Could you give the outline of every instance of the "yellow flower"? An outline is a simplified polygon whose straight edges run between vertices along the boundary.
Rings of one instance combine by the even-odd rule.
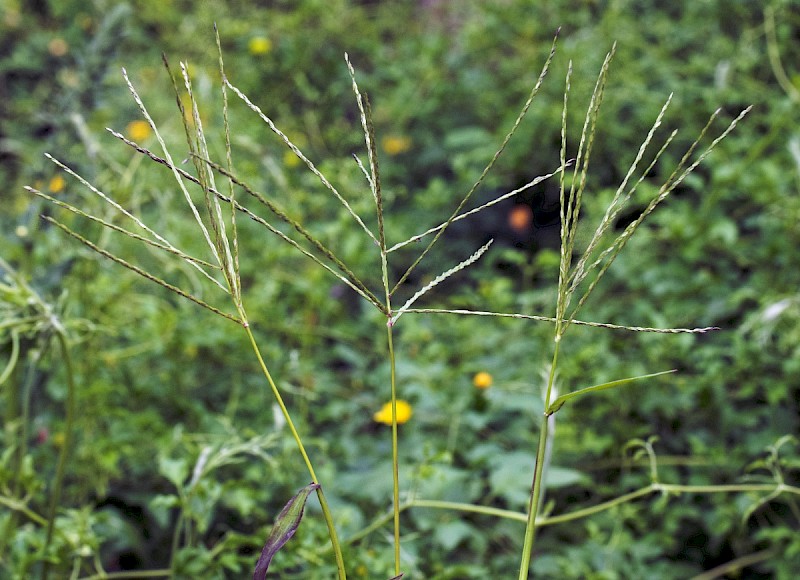
[[[55,37],[49,41],[48,46],[48,50],[52,56],[58,57],[62,57],[68,52],[69,48],[68,44],[64,39],[59,37]]]
[[[486,389],[490,387],[493,383],[493,379],[492,375],[487,372],[483,371],[474,375],[473,380],[473,384],[476,388],[481,389]]]
[[[397,400],[396,403],[397,423],[402,424],[408,421],[412,415],[412,407],[406,400]],[[376,422],[388,425],[392,425],[392,407],[391,402],[386,402],[378,412],[374,413],[373,417]]]
[[[61,175],[57,175],[50,179],[49,183],[48,188],[51,193],[57,193],[63,190],[66,184],[65,179]]]
[[[389,155],[392,156],[398,155],[407,151],[411,148],[412,141],[410,137],[406,136],[388,136],[383,138],[381,142],[383,150]]]
[[[268,54],[272,48],[272,44],[271,40],[263,36],[255,36],[248,41],[248,51],[253,55],[259,56]]]
[[[283,164],[288,168],[295,168],[301,164],[301,160],[292,150],[287,150],[283,155]]]
[[[141,120],[136,120],[129,123],[126,129],[126,133],[131,140],[139,142],[146,139],[152,134],[152,130],[148,122]]]

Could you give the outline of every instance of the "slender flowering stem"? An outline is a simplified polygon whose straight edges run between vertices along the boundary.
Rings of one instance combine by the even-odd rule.
[[[536,529],[536,518],[540,502],[544,467],[544,459],[548,436],[548,422],[546,417],[541,417],[540,433],[536,457],[534,474],[528,510],[528,514],[519,573],[519,579],[524,580],[528,578],[531,556]],[[545,410],[549,407],[558,359],[560,342],[560,326],[557,322],[555,347],[546,390],[544,405]]]
[[[398,438],[397,407],[395,358],[393,343],[393,324],[387,324],[387,334],[390,364],[391,399],[392,419],[392,450],[393,480],[393,508],[395,575],[400,575],[400,514]]]
[[[325,521],[327,525],[332,546],[336,560],[338,576],[341,580],[346,578],[343,556],[330,509],[320,484],[308,455],[278,388],[269,372],[251,329],[249,325],[244,327],[263,373],[268,382],[285,420],[295,441],[313,482],[319,486],[316,490]]]

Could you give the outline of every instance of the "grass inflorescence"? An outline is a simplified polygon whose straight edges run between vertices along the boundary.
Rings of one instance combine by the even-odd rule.
[[[650,460],[652,484],[596,506],[561,515],[541,514],[545,476],[550,462],[556,416],[565,404],[580,397],[592,396],[636,382],[646,384],[674,369],[664,369],[564,391],[556,385],[563,339],[573,324],[603,330],[672,334],[703,334],[716,327],[681,328],[636,326],[578,319],[578,315],[609,268],[649,215],[689,176],[750,110],[746,108],[703,148],[702,144],[719,114],[717,110],[637,217],[618,233],[613,227],[677,135],[673,131],[657,145],[659,131],[672,101],[671,94],[663,105],[595,229],[585,242],[577,235],[584,223],[581,212],[585,195],[589,195],[589,169],[594,149],[599,146],[597,127],[616,46],[605,57],[589,100],[577,147],[568,141],[567,119],[571,106],[572,62],[567,67],[563,96],[560,154],[555,168],[520,187],[501,193],[474,209],[466,209],[471,198],[479,190],[534,103],[554,61],[557,34],[540,74],[507,133],[476,180],[441,222],[402,240],[393,240],[386,216],[395,209],[385,198],[370,99],[360,90],[354,64],[345,56],[366,148],[366,162],[355,155],[375,211],[374,222],[358,213],[354,204],[275,122],[227,76],[218,36],[225,160],[214,161],[187,65],[181,62],[178,76],[163,59],[172,81],[188,145],[188,155],[173,155],[126,71],[123,78],[160,148],[157,153],[110,129],[111,135],[146,158],[169,169],[207,251],[204,257],[190,255],[61,161],[48,155],[48,159],[133,225],[128,228],[30,187],[28,191],[57,206],[182,262],[201,273],[229,303],[222,307],[213,299],[167,281],[167,276],[144,268],[94,242],[61,221],[46,215],[46,219],[96,253],[240,326],[295,443],[297,455],[312,481],[291,499],[277,520],[256,572],[263,578],[273,555],[293,535],[300,523],[306,498],[315,492],[321,505],[339,578],[346,578],[347,570],[342,544],[352,545],[391,522],[394,577],[403,575],[401,512],[416,508],[440,509],[481,514],[525,523],[519,562],[519,579],[528,578],[537,528],[577,520],[651,494],[757,492],[799,494],[795,487],[768,483],[734,486],[680,486],[660,482],[651,440],[636,443]],[[391,425],[392,509],[349,538],[339,540],[335,515],[329,505],[324,491],[336,488],[336,479],[321,482],[280,385],[274,376],[251,327],[256,317],[246,307],[247,298],[241,274],[240,253],[249,251],[239,238],[239,217],[247,217],[318,265],[376,309],[385,325],[374,332],[386,333],[384,354],[389,370],[388,403],[379,420]],[[501,318],[550,324],[552,331],[552,351],[543,392],[543,416],[531,419],[539,426],[538,448],[529,452],[536,457],[527,512],[405,495],[400,488],[400,450],[402,443],[398,426],[411,416],[403,395],[403,377],[398,374],[396,334],[405,314],[419,316],[439,314]],[[492,206],[554,178],[558,178],[560,222],[559,265],[553,311],[537,314],[445,307],[411,308],[434,288],[452,276],[460,276],[490,250],[491,240],[457,263],[413,289],[411,275],[454,222],[475,218]],[[343,258],[340,249],[322,240],[271,196],[248,183],[235,169],[230,121],[233,96],[277,137],[340,205],[380,263],[380,272],[363,272]],[[428,239],[408,262],[399,264],[396,251]],[[189,518],[179,518],[175,528],[173,554],[179,550]],[[57,502],[66,454],[61,455],[53,501]],[[399,308],[393,300],[401,287],[410,297]],[[193,173],[174,160],[185,157],[192,162]],[[55,503],[49,515],[48,543],[52,535]],[[253,202],[266,218],[246,203]],[[538,392],[519,395],[538,398]],[[491,385],[489,375],[481,388]]]

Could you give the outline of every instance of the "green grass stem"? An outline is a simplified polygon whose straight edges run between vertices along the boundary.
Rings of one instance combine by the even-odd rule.
[[[536,530],[536,518],[539,508],[543,482],[544,462],[548,436],[548,422],[545,417],[542,417],[532,485],[527,515],[526,529],[523,541],[523,549],[520,563],[519,580],[527,580]],[[547,409],[551,403],[550,399],[555,379],[558,360],[560,341],[560,321],[556,321],[556,338],[553,356],[544,398],[544,408]]]
[[[399,464],[398,441],[397,404],[396,374],[395,357],[393,342],[393,325],[387,323],[387,336],[390,366],[391,399],[392,417],[392,469],[393,491],[394,552],[395,568],[395,574],[399,576],[401,567],[400,554],[400,512],[399,485]]]
[[[346,574],[343,557],[332,515],[321,484],[315,472],[304,445],[285,404],[282,396],[267,367],[251,329],[249,325],[244,327],[261,369],[269,385],[294,440],[302,457],[313,483],[319,485],[316,491],[328,530],[332,548],[335,556],[338,576],[339,580],[345,580]]]
[[[64,331],[59,322],[56,331],[56,338],[58,342],[65,367],[67,393],[65,409],[64,439],[60,451],[49,504],[47,527],[45,541],[41,549],[42,554],[46,554],[52,540],[55,526],[56,512],[60,504],[68,457],[72,447],[75,422],[76,390],[74,379],[74,373],[70,351]],[[45,558],[41,571],[40,578],[46,580],[49,574],[50,558]]]

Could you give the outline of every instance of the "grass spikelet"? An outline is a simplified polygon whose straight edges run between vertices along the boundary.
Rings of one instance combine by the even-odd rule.
[[[179,172],[175,168],[175,164],[163,139],[156,125],[127,75],[127,71],[123,67],[122,71],[124,79],[137,105],[152,129],[166,159],[169,163],[169,166],[173,168],[173,175],[187,202],[198,226],[212,253],[217,262],[221,263],[220,257],[214,244],[184,183]]]
[[[83,185],[93,193],[102,199],[123,215],[131,220],[141,229],[152,236],[162,244],[164,248],[173,253],[180,256],[187,256],[187,254],[179,250],[164,237],[145,224],[140,218],[130,212],[105,193],[97,188],[68,166],[47,153],[45,153],[45,157],[51,161],[64,171],[76,179]],[[188,262],[223,291],[227,292],[227,289],[215,278],[203,269],[197,259],[189,259]],[[38,191],[37,195],[46,199],[50,197]],[[133,233],[121,228],[118,230],[127,235]],[[26,188],[33,193],[33,188]],[[85,217],[89,216],[81,212]],[[142,236],[141,240],[146,240]],[[136,237],[134,234],[130,237]],[[207,264],[207,262],[201,262]]]
[[[218,315],[235,322],[240,325],[244,325],[245,321],[233,315],[227,313],[209,304],[197,297],[132,264],[108,251],[101,248],[65,225],[48,216],[42,218],[51,223],[99,254],[115,262],[149,280],[156,283],[169,290],[209,310]]]
[[[489,240],[486,244],[481,247],[467,259],[461,262],[452,268],[442,273],[429,283],[416,292],[394,315],[390,320],[390,325],[395,324],[402,314],[418,299],[430,290],[454,274],[466,268],[478,260],[489,248],[494,240]]]
[[[117,225],[85,212],[76,207],[62,201],[29,186],[24,186],[25,190],[51,203],[96,223],[98,223],[111,230],[116,231],[131,238],[161,250],[171,253],[185,261],[202,267],[220,270],[219,266],[189,255],[171,246],[154,241]],[[212,276],[211,281],[216,281]],[[221,290],[225,290],[223,286]]]
[[[348,212],[364,231],[377,243],[379,242],[375,236],[340,193],[330,182],[302,152],[274,123],[266,114],[226,78],[224,82],[252,111],[256,113],[281,140],[291,149],[294,154],[304,162],[309,169],[321,182],[340,202]]]
[[[660,188],[643,212],[632,222],[623,231],[599,256],[587,270],[591,271],[600,264],[597,274],[581,297],[578,303],[570,314],[570,318],[574,317],[583,305],[604,274],[647,216],[651,214],[660,203],[664,201],[673,190],[694,170],[752,109],[751,105],[743,110],[711,144],[687,167],[681,173],[680,170],[686,163],[708,130],[720,111],[715,111],[703,129],[684,155],[678,166]]]
[[[467,218],[507,199],[515,196],[562,172],[562,168],[560,167],[553,172],[537,177],[526,184],[518,188],[507,192],[478,207],[458,215],[449,222],[446,222],[413,236],[406,240],[398,243],[387,249],[387,253],[392,252],[412,243],[416,242],[430,234],[442,230],[451,223]],[[571,162],[566,162],[566,166],[570,166]]]

